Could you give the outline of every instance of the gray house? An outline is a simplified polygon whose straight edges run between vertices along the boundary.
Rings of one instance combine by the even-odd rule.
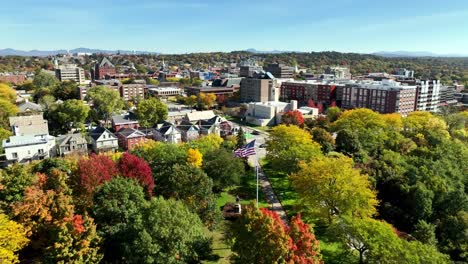
[[[92,146],[95,153],[106,152],[110,151],[113,152],[117,150],[119,146],[118,143],[118,139],[115,135],[105,128],[100,126],[90,132]]]
[[[56,139],[57,145],[57,154],[60,156],[64,156],[73,154],[77,154],[82,155],[86,154],[88,149],[87,146],[87,142],[85,138],[79,133],[75,133],[77,134],[69,134],[61,136],[60,136]]]
[[[177,128],[181,133],[181,137],[184,142],[187,142],[198,138],[200,133],[199,128],[199,127],[189,122],[190,121],[183,120],[177,127]]]

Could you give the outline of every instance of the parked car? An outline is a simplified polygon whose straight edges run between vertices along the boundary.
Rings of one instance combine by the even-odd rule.
[[[256,135],[260,135],[260,132],[256,131],[258,130],[253,130],[251,134]]]
[[[266,148],[266,144],[262,144],[258,146],[260,147],[258,148]]]

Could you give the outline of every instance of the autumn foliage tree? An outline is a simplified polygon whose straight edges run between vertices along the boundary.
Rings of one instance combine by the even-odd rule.
[[[302,221],[301,216],[297,214],[297,216],[292,217],[290,225],[288,228],[288,233],[291,239],[291,252],[290,263],[299,264],[305,264],[322,263],[321,259],[320,250],[320,244],[311,230],[310,226]]]
[[[189,148],[187,151],[187,163],[197,168],[200,168],[202,164],[203,160],[203,156],[198,149]]]
[[[79,160],[78,165],[78,174],[79,178],[77,184],[82,193],[88,196],[92,196],[96,188],[108,181],[119,173],[118,167],[115,162],[105,155],[97,155],[93,154],[88,158],[83,158]]]
[[[11,220],[4,214],[0,214],[0,263],[18,263],[18,257],[16,252],[23,248],[28,242],[26,235],[26,230],[22,225],[15,222]]]
[[[151,196],[155,185],[151,169],[148,163],[143,159],[131,154],[126,152],[122,156],[119,162],[118,167],[122,176],[136,179],[139,184],[143,186],[146,192]]]
[[[370,187],[370,182],[366,175],[362,175],[358,169],[353,168],[353,159],[343,156],[337,157],[318,157],[308,162],[301,162],[299,166],[300,170],[296,173],[291,174],[290,178],[294,187],[298,193],[300,198],[300,204],[308,213],[328,219],[329,225],[338,216],[346,215],[359,216],[373,216],[376,212],[376,206],[378,202],[376,198],[376,194]]]
[[[251,205],[244,208],[243,216],[234,224],[232,236],[236,239],[232,248],[234,252],[233,259],[233,263],[298,263],[302,264],[311,263],[323,263],[318,242],[307,224],[303,223],[300,216],[292,217],[291,226],[288,226],[282,221],[277,213],[264,208],[258,209]]]
[[[310,134],[304,130],[294,125],[288,126],[284,125],[280,125],[273,128],[269,138],[266,143],[267,145],[267,159],[274,168],[282,172],[289,173],[297,170],[299,161],[305,161],[322,154],[320,145],[311,139]]]
[[[66,184],[66,175],[58,170],[54,170],[48,175],[40,174],[36,183],[26,189],[24,199],[13,204],[13,215],[28,231],[27,235],[31,241],[26,248],[21,251],[24,261],[31,262],[41,261],[53,263],[98,263],[101,257],[98,246],[100,239],[96,233],[96,227],[92,219],[86,215],[76,214],[70,190]]]
[[[285,125],[290,125],[290,124],[302,127],[304,123],[304,119],[302,114],[300,111],[296,110],[292,111],[290,110],[283,114],[282,119],[282,123],[287,124]]]

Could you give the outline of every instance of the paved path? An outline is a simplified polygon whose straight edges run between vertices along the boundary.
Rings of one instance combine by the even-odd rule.
[[[268,203],[270,203],[270,210],[271,210],[277,213],[285,223],[288,223],[288,220],[287,215],[280,202],[275,192],[274,191],[268,178],[263,172],[259,166],[259,184],[262,189]]]

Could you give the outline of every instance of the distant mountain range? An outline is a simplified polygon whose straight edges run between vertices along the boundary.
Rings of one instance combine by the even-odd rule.
[[[157,52],[141,51],[119,50],[106,50],[86,48],[78,48],[70,50],[60,49],[62,50],[34,50],[26,51],[7,48],[5,49],[0,49],[0,56],[7,56],[11,55],[20,56],[51,56],[60,54],[75,53],[93,53],[116,54],[118,53],[123,54],[162,54]],[[376,52],[371,54],[384,57],[468,57],[468,54],[438,54],[429,52],[419,51],[412,52],[410,51],[382,51]],[[246,51],[257,54],[276,54],[292,52],[303,53],[299,51],[286,51],[278,50],[264,51],[251,48],[244,51]]]
[[[468,57],[468,54],[438,54],[430,52],[420,51],[410,52],[412,51],[382,51],[373,53],[370,54],[385,57]],[[287,53],[291,52],[302,53],[299,51],[283,51],[279,50],[265,51],[257,50],[253,48],[249,48],[251,49],[244,50],[246,51],[258,54],[274,54]]]
[[[124,54],[160,54],[156,52],[140,51],[118,50],[104,50],[98,49],[82,48],[78,48],[70,50],[63,50],[65,49],[57,50],[49,50],[51,51],[43,50],[33,50],[27,51],[19,50],[8,48],[4,49],[0,49],[0,56],[7,56],[11,55],[20,56],[49,56],[61,54],[74,53],[94,53],[117,54],[117,53]]]
[[[387,51],[379,51],[381,52],[376,52],[371,54],[384,57],[468,57],[468,54],[438,54],[430,52],[420,51],[413,51],[415,52],[407,51],[395,51],[391,52]]]

